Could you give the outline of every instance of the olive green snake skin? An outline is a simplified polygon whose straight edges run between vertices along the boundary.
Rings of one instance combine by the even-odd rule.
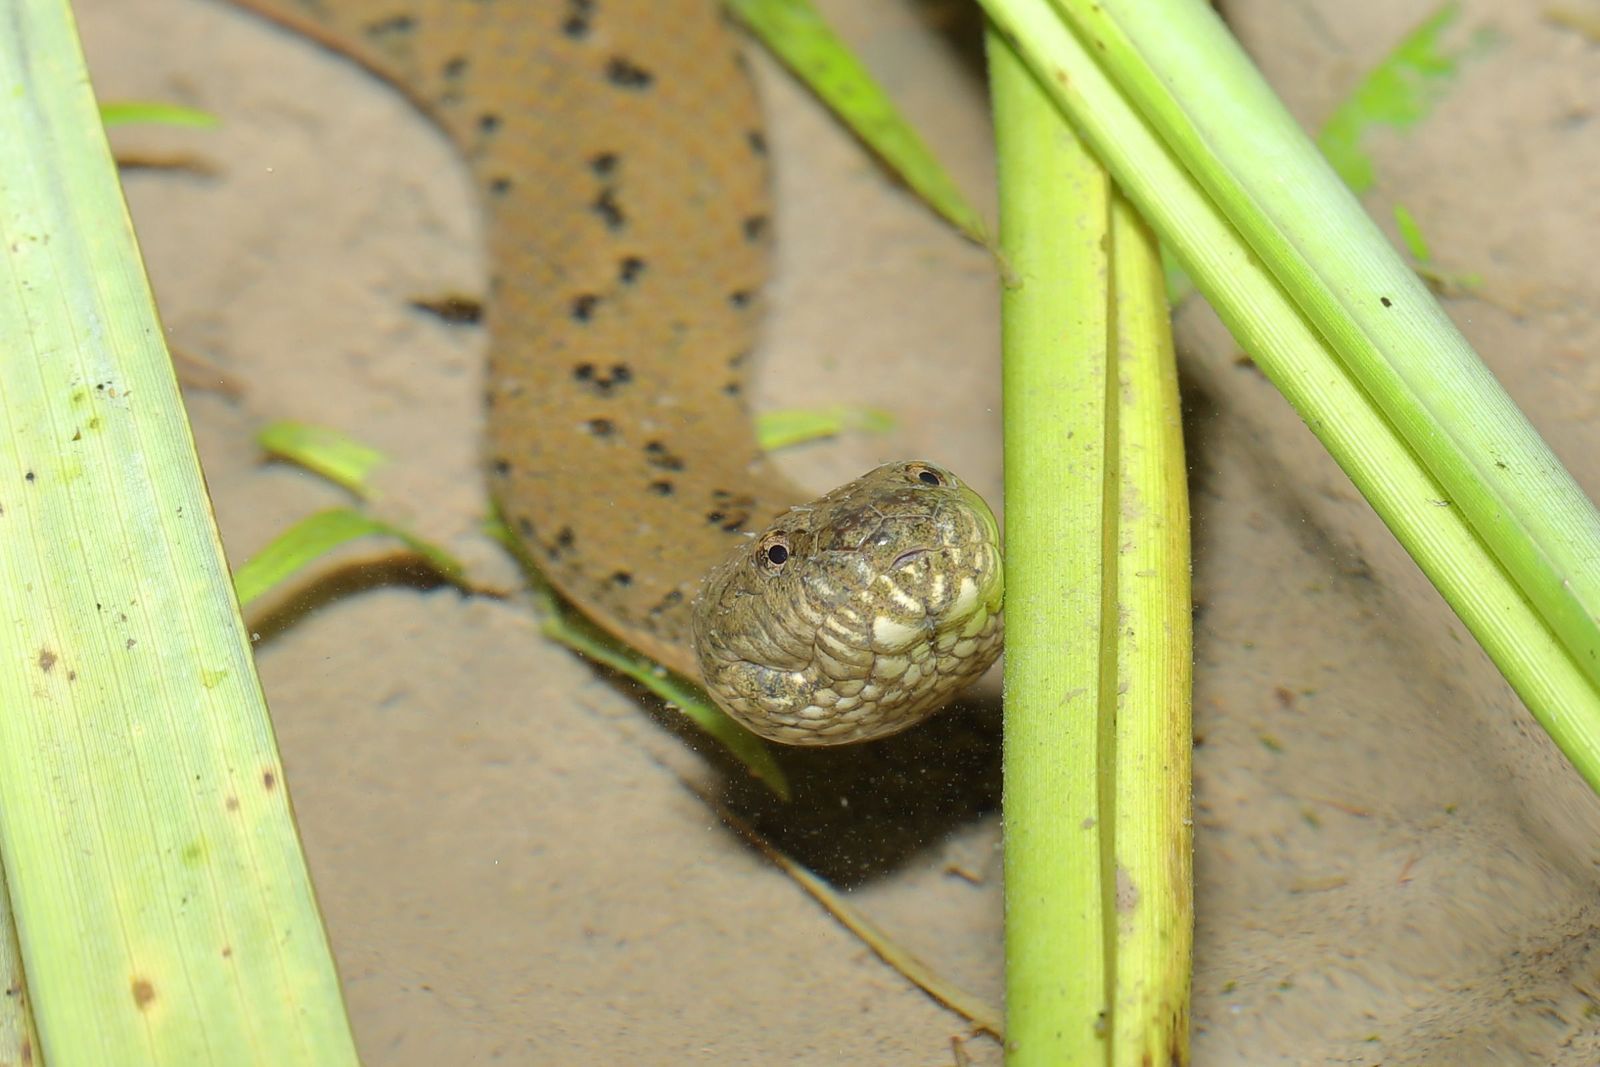
[[[360,61],[401,89],[450,136],[473,171],[486,211],[491,277],[489,300],[488,463],[493,492],[513,530],[559,592],[604,629],[674,671],[702,679],[716,702],[758,734],[790,744],[836,744],[885,736],[918,722],[987,668],[1000,652],[1001,567],[994,518],[980,499],[942,468],[912,462],[884,466],[811,504],[784,510],[808,495],[790,486],[760,452],[743,397],[770,237],[764,138],[740,48],[711,0],[235,0]]]

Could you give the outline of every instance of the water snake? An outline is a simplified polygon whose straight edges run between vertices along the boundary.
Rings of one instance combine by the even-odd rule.
[[[784,509],[810,495],[790,485],[766,459],[755,438],[744,395],[771,235],[765,139],[741,48],[709,0],[234,0],[354,58],[402,90],[447,133],[470,165],[486,210],[490,265],[487,463],[492,490],[513,530],[558,590],[610,633],[677,672],[702,679],[721,706],[758,733],[788,743],[836,744],[884,735],[913,724],[988,667],[1000,650],[1000,554],[994,519],[980,499],[941,467],[911,462],[886,465],[806,506]]]

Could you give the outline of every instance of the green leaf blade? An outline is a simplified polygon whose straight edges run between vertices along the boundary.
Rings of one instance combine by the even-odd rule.
[[[982,217],[967,202],[960,189],[867,70],[824,21],[808,0],[724,0],[725,5],[877,154],[936,212],[976,243],[988,244]]]
[[[335,970],[293,823],[281,765],[171,366],[66,5],[58,0],[16,0],[0,44],[0,142],[19,150],[0,152],[0,409],[0,594],[25,623],[0,629],[0,852],[38,1037],[35,1055],[57,1064],[355,1064],[356,1056]]]

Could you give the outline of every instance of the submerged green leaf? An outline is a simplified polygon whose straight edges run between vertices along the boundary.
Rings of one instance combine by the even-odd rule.
[[[99,107],[102,121],[106,127],[141,123],[205,129],[217,128],[221,121],[213,114],[197,108],[163,102],[141,101],[103,102]]]
[[[1431,251],[1413,215],[1403,205],[1396,203],[1393,210],[1398,232],[1412,257],[1419,264],[1428,263],[1431,259]]]
[[[1366,133],[1376,125],[1407,128],[1426,118],[1458,72],[1460,62],[1469,50],[1444,51],[1439,40],[1460,12],[1459,3],[1453,2],[1441,6],[1405,38],[1366,76],[1325,123],[1315,142],[1341,179],[1357,194],[1369,189],[1375,181],[1373,165],[1360,144]]]
[[[292,421],[279,421],[264,427],[257,435],[258,444],[269,454],[304,467],[319,474],[364,499],[371,499],[373,494],[368,479],[374,470],[388,460],[384,453],[357,441],[335,429]]]
[[[849,429],[878,434],[889,432],[897,424],[893,414],[881,409],[846,405],[836,405],[828,408],[812,409],[785,409],[761,413],[755,419],[758,440],[764,450],[774,451],[810,441],[834,436]]]
[[[444,550],[402,528],[348,508],[337,508],[317,513],[302,520],[280,535],[234,571],[234,583],[241,605],[246,605],[326,554],[351,541],[368,536],[385,536],[399,540],[448,581],[465,586],[465,570],[461,563]]]

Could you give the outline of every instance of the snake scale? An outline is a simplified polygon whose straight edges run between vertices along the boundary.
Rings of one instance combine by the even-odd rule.
[[[995,521],[982,499],[941,468],[921,463],[888,464],[809,505],[784,510],[809,495],[791,486],[766,459],[755,437],[744,396],[771,236],[766,151],[757,103],[739,46],[712,0],[233,0],[355,59],[402,90],[447,133],[469,164],[486,210],[491,272],[489,297],[488,464],[492,489],[510,525],[559,591],[605,629],[678,673],[703,679],[718,703],[759,734],[791,744],[830,744],[880,737],[915,723],[987,668],[1000,651],[1001,562]]]

